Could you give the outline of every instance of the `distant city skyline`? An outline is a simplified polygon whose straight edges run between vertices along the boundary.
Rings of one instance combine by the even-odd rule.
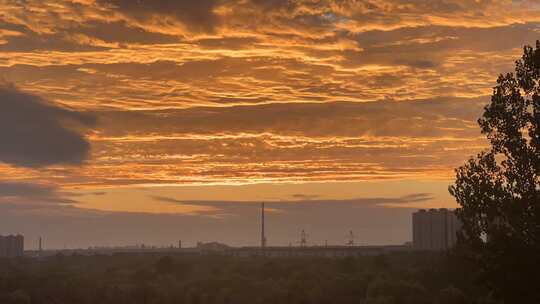
[[[184,203],[196,206],[211,206],[211,210],[206,213],[196,213],[189,215],[169,214],[92,211],[73,209],[63,209],[69,212],[68,225],[63,220],[67,219],[65,213],[41,215],[30,212],[21,214],[10,210],[9,206],[3,208],[5,219],[2,223],[2,229],[7,233],[23,233],[26,237],[26,248],[36,248],[39,236],[43,236],[45,248],[84,248],[92,246],[132,245],[136,244],[159,245],[177,244],[180,238],[185,246],[193,246],[198,241],[219,241],[235,246],[252,246],[260,244],[260,203],[264,201],[266,205],[266,237],[269,245],[286,245],[297,242],[302,228],[309,232],[311,242],[322,244],[327,241],[333,244],[346,244],[350,229],[355,232],[357,243],[375,245],[400,244],[412,240],[411,213],[424,206],[454,208],[452,201],[443,199],[446,195],[446,182],[442,181],[422,184],[411,181],[396,181],[383,183],[371,182],[367,186],[356,183],[319,184],[316,189],[303,184],[293,187],[280,185],[220,186],[208,186],[212,191],[199,192],[197,188],[187,189],[178,197],[186,197]],[[248,198],[247,193],[251,193],[256,198],[258,193],[279,193],[289,200],[241,200],[242,193],[237,191],[239,187],[245,190],[243,197]],[[166,204],[174,201],[172,193],[177,194],[178,188],[160,188],[159,197]],[[416,186],[430,188],[433,192],[411,194],[410,189]],[[329,199],[317,193],[329,193],[332,188],[343,193],[330,196],[341,199]],[[123,190],[113,190],[112,201],[123,197]],[[384,197],[388,184],[392,186],[395,197]],[[144,200],[147,190],[140,190],[135,197]],[[309,195],[296,194],[309,188]],[[221,201],[215,197],[229,197]]]

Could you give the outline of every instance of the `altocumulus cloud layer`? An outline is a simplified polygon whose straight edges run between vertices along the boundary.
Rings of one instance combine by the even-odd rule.
[[[540,11],[535,1],[479,0],[270,0],[211,0],[195,1],[149,0],[75,0],[28,1],[0,0],[0,75],[22,91],[4,90],[2,94],[29,103],[28,108],[11,110],[29,119],[32,124],[15,123],[14,115],[8,115],[10,128],[25,135],[38,125],[41,136],[31,141],[10,131],[5,135],[11,146],[3,150],[1,171],[31,181],[47,180],[65,186],[100,186],[146,184],[189,184],[349,180],[449,178],[454,167],[483,147],[475,121],[488,98],[498,73],[510,71],[523,45],[539,38]],[[87,124],[87,119],[76,112],[93,113],[100,121],[85,140],[64,121]],[[49,165],[78,164],[89,156],[85,170]],[[70,111],[45,106],[38,100],[48,100],[69,107]],[[38,171],[24,168],[48,166]]]

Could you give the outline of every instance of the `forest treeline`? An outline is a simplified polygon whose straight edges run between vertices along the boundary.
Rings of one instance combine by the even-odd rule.
[[[191,304],[218,304],[222,303],[241,304],[271,303],[300,304],[416,304],[429,303],[452,304],[471,303],[494,304],[488,291],[482,288],[473,265],[467,265],[449,254],[412,252],[387,255],[335,259],[325,258],[267,258],[259,257],[245,258],[222,256],[168,256],[146,255],[80,256],[58,256],[41,259],[0,260],[0,303],[11,304],[70,304],[135,304],[139,303],[152,304],[180,303]]]

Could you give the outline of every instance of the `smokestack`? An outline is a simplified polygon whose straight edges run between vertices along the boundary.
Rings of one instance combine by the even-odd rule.
[[[38,245],[39,249],[38,253],[38,257],[41,257],[42,255],[42,238],[40,235],[39,239],[39,243]]]
[[[265,248],[266,246],[265,226],[265,206],[264,201],[261,205],[261,248]]]

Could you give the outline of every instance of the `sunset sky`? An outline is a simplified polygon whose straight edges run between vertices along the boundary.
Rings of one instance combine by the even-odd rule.
[[[324,243],[344,244],[349,230],[353,230],[359,244],[400,244],[411,239],[411,212],[420,207],[456,207],[447,189],[453,178],[453,169],[486,146],[476,121],[489,98],[499,73],[511,72],[525,45],[540,39],[540,7],[535,0],[77,0],[0,0],[0,234],[24,233],[28,249],[35,247],[40,234],[49,248],[65,248],[143,243],[157,245],[176,244],[181,238],[188,247],[199,241],[219,241],[234,245],[256,245],[259,239],[259,202],[268,202],[268,241],[271,246],[294,244],[304,228],[312,244]]]

